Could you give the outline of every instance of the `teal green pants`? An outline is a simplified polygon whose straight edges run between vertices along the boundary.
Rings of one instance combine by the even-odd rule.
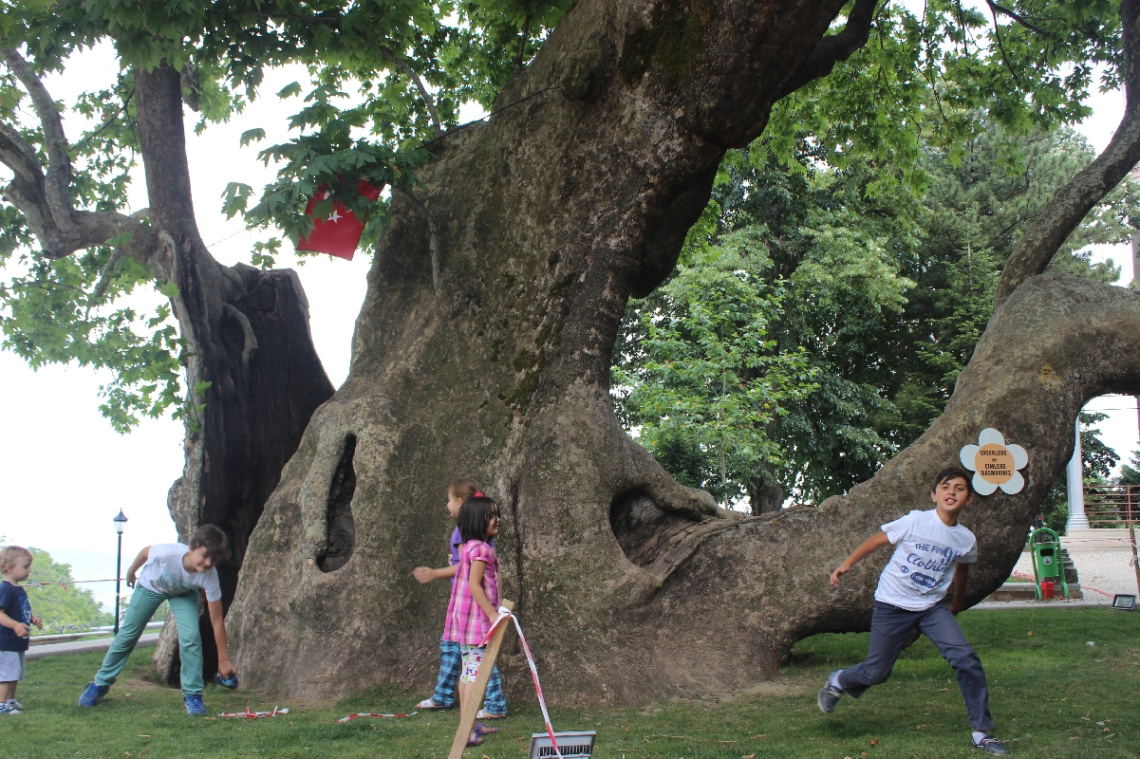
[[[169,596],[153,592],[139,585],[133,592],[128,609],[120,625],[120,630],[111,643],[101,667],[93,680],[100,686],[110,686],[114,683],[154,613],[164,600],[168,602],[178,629],[181,666],[181,682],[183,694],[201,694],[204,687],[203,674],[203,659],[198,610],[199,594],[196,590],[176,596]]]

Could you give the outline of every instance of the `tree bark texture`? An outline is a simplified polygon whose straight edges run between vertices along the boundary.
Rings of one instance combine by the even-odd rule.
[[[816,632],[867,629],[874,575],[886,556],[861,564],[838,593],[827,589],[829,572],[880,524],[929,503],[929,478],[990,425],[1031,451],[1025,492],[981,499],[963,519],[979,536],[983,562],[972,575],[969,597],[976,602],[1009,575],[1035,504],[1068,460],[1074,416],[1088,397],[1137,386],[1140,301],[1134,293],[1072,280],[1034,277],[1015,292],[985,335],[946,413],[917,443],[847,497],[749,519],[719,511],[708,494],[680,486],[620,428],[607,393],[612,349],[626,300],[650,292],[673,267],[685,232],[704,206],[723,150],[745,144],[762,131],[772,103],[820,45],[841,2],[581,2],[569,13],[528,70],[505,89],[489,122],[464,128],[433,144],[437,158],[421,175],[422,189],[393,197],[393,224],[380,244],[354,338],[354,361],[347,383],[316,412],[251,538],[228,625],[245,686],[307,697],[340,696],[385,682],[427,689],[435,675],[448,584],[418,585],[410,572],[417,565],[443,566],[451,526],[444,507],[445,487],[457,476],[475,477],[504,510],[498,549],[504,597],[515,601],[550,699],[556,703],[643,702],[671,695],[730,693],[774,675],[795,641]],[[500,658],[510,694],[531,689],[518,650]]]
[[[225,531],[231,546],[231,559],[218,567],[225,608],[232,599],[248,539],[285,463],[294,452],[313,411],[333,394],[309,334],[308,303],[296,274],[289,270],[261,271],[245,265],[220,266],[202,242],[195,219],[186,154],[179,73],[166,65],[151,71],[135,70],[139,136],[145,164],[151,220],[160,244],[150,261],[159,279],[176,284],[180,293],[171,300],[184,344],[189,400],[183,476],[172,486],[167,503],[181,540],[186,542],[198,526],[211,522]],[[178,679],[177,635],[169,624],[153,657],[161,675],[174,684]],[[204,636],[206,677],[213,677],[217,655],[211,631]],[[203,609],[205,630],[212,630]]]

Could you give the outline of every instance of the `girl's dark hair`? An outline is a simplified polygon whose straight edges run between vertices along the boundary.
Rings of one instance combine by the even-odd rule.
[[[188,544],[191,551],[201,547],[206,547],[205,555],[214,560],[215,565],[223,562],[231,556],[227,537],[221,529],[211,524],[207,524],[199,527],[190,539]]]
[[[498,506],[495,501],[488,497],[480,495],[467,498],[461,505],[457,519],[457,524],[462,541],[477,540],[482,541],[486,539],[487,529],[493,516],[498,515],[499,511]]]
[[[952,467],[942,469],[935,478],[931,488],[932,492],[936,491],[939,485],[947,481],[958,478],[965,480],[968,493],[973,494],[972,476],[959,467]]]

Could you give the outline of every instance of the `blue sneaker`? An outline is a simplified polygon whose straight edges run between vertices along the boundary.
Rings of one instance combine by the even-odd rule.
[[[21,713],[20,709],[11,706],[7,703],[0,703],[0,716],[5,715],[15,715]]]
[[[1009,754],[1009,749],[987,732],[979,741],[972,741],[974,747],[981,749],[987,753],[993,755],[1005,755]]]
[[[93,682],[88,684],[85,690],[78,700],[78,706],[88,708],[97,706],[109,690],[110,686],[101,686]]]
[[[186,694],[183,699],[186,709],[188,715],[195,716],[203,716],[207,713],[203,702],[201,694]]]

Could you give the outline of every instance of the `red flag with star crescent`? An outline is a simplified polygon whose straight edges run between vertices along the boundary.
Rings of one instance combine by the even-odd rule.
[[[334,200],[332,213],[325,219],[314,217],[314,207],[328,196],[327,185],[322,185],[308,203],[306,209],[306,214],[313,218],[314,227],[310,234],[300,240],[297,246],[297,250],[320,252],[351,261],[363,230],[363,225],[344,204]],[[377,200],[382,190],[361,179],[357,186],[357,192],[372,201]]]

